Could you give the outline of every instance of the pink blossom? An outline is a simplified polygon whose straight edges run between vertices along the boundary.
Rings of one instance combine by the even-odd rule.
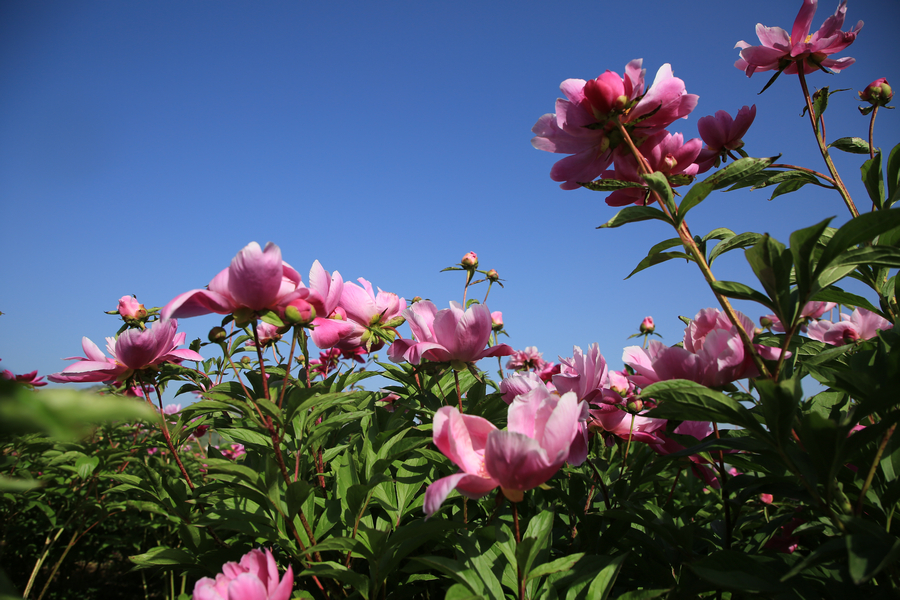
[[[414,304],[403,312],[415,339],[397,339],[388,351],[389,358],[394,362],[406,361],[418,366],[423,360],[434,362],[453,363],[462,369],[462,363],[473,363],[485,357],[507,356],[513,354],[513,349],[504,343],[485,348],[491,336],[492,322],[490,310],[485,305],[475,304],[464,311],[459,303],[451,302],[449,309],[437,310],[434,304],[429,301],[422,301]]]
[[[833,302],[825,302],[817,301],[815,302],[808,302],[801,311],[800,317],[804,319],[801,323],[800,331],[807,332],[807,320],[812,319],[817,319],[827,312],[833,309],[837,304]],[[773,331],[782,333],[786,332],[784,326],[778,318],[773,314],[769,314],[760,318],[760,323],[765,327],[770,327]]]
[[[117,338],[107,338],[107,350],[112,358],[107,357],[92,341],[84,336],[82,344],[86,357],[73,357],[66,359],[79,361],[67,367],[61,372],[48,376],[49,380],[57,383],[76,382],[102,382],[123,381],[129,378],[134,372],[151,366],[169,362],[179,363],[184,360],[199,361],[204,360],[196,351],[176,348],[185,342],[186,333],[177,333],[177,320],[161,320],[145,330],[131,329],[124,332]]]
[[[502,311],[491,311],[492,327],[492,331],[501,331],[504,325],[503,320]]]
[[[738,42],[735,47],[741,49],[740,58],[735,62],[735,67],[745,72],[749,77],[758,72],[770,70],[781,70],[791,75],[798,72],[798,64],[802,65],[805,75],[823,68],[838,72],[846,68],[856,61],[852,58],[831,59],[827,57],[843,50],[853,42],[863,25],[862,21],[858,22],[855,28],[848,32],[841,31],[846,13],[846,0],[842,0],[834,14],[826,19],[818,31],[810,35],[809,31],[817,6],[817,0],[804,0],[794,23],[790,34],[778,27],[766,27],[760,23],[755,27],[761,46],[753,46],[743,41]]]
[[[240,563],[230,562],[224,564],[221,573],[216,576],[215,580],[205,577],[196,582],[193,593],[193,600],[289,600],[293,589],[294,579],[292,567],[288,566],[283,578],[279,578],[279,569],[270,550],[253,549],[241,559]]]
[[[698,96],[686,93],[683,80],[674,77],[670,65],[666,64],[660,68],[650,89],[644,94],[644,75],[641,58],[627,64],[624,77],[608,70],[594,80],[568,79],[559,86],[567,100],[557,99],[555,114],[546,114],[539,119],[532,130],[537,135],[531,140],[534,147],[544,151],[574,155],[559,160],[551,170],[551,179],[561,182],[561,189],[577,189],[581,183],[595,180],[613,161],[613,151],[622,140],[617,123],[622,123],[631,133],[632,137],[640,139],[662,130],[678,118],[685,118],[696,105]]]
[[[674,379],[686,379],[711,387],[719,387],[739,379],[758,376],[758,372],[750,354],[746,352],[736,327],[730,322],[725,314],[717,309],[710,308],[700,311],[685,331],[683,347],[668,347],[657,341],[651,341],[647,349],[634,346],[625,349],[622,360],[636,372],[632,379],[640,388],[659,381]],[[781,354],[779,349],[756,344],[754,348],[764,358],[770,360],[775,359]],[[738,311],[738,316],[745,330],[750,332],[754,330],[752,321]]]
[[[478,266],[478,259],[476,253],[470,251],[464,255],[459,264],[465,268],[469,268],[474,269]]]
[[[232,443],[226,448],[221,450],[223,457],[229,460],[235,460],[240,457],[246,454],[246,451],[244,445],[237,443]]]
[[[498,389],[502,394],[502,398],[507,404],[511,404],[515,397],[526,393],[538,387],[545,387],[546,385],[541,379],[539,375],[534,372],[529,371],[519,374],[515,374],[502,380]]]
[[[141,320],[147,316],[147,312],[143,304],[139,303],[133,296],[126,296],[121,297],[118,303],[118,312],[125,322]]]
[[[644,318],[640,326],[640,333],[653,333],[655,330],[655,324],[652,315]]]
[[[536,346],[530,346],[520,351],[516,351],[512,354],[510,359],[506,362],[506,369],[518,371],[529,370],[540,370],[544,367],[545,362]]]
[[[393,293],[385,292],[379,288],[376,294],[368,280],[359,277],[360,285],[344,283],[339,306],[335,307],[330,319],[315,319],[312,334],[313,342],[321,349],[336,347],[346,351],[362,346],[369,352],[383,348],[385,330],[395,327],[403,322],[399,318],[407,305],[406,301]]]
[[[550,393],[544,388],[538,388],[516,399],[508,409],[508,430],[501,431],[488,421],[480,417],[462,414],[454,407],[442,407],[435,415],[433,430],[434,442],[443,453],[462,469],[461,473],[442,478],[431,484],[426,491],[424,509],[428,517],[433,516],[453,488],[470,498],[479,498],[499,486],[511,501],[521,501],[524,492],[544,483],[556,473],[569,456],[569,450],[583,416],[577,398],[572,394],[559,395]]]
[[[809,337],[827,344],[835,346],[840,346],[860,340],[865,340],[875,338],[879,330],[893,329],[893,324],[877,314],[862,308],[856,308],[850,316],[841,312],[841,322],[836,323],[826,320],[816,321],[810,324],[808,332]]]
[[[673,434],[690,436],[699,441],[704,440],[712,431],[711,422],[684,421],[673,430]],[[715,473],[708,465],[708,461],[697,455],[690,455],[690,460],[693,473],[713,488],[718,489],[720,485]],[[685,447],[661,430],[657,435],[657,442],[650,444],[651,449],[662,455],[672,454],[685,449]],[[732,468],[729,472],[733,476],[737,476],[737,471]]]
[[[257,325],[257,333],[261,347],[266,347],[280,340],[283,336],[278,331],[278,327],[269,323],[264,322]],[[253,347],[256,345],[253,339],[247,341],[245,345],[249,347]]]
[[[703,142],[697,137],[685,143],[681,133],[671,134],[664,130],[647,138],[639,148],[652,171],[662,173],[669,177],[676,175],[686,175],[692,177],[699,172],[699,166],[694,163],[700,152]],[[625,206],[631,204],[643,204],[647,194],[646,182],[641,176],[641,172],[636,159],[630,152],[618,152],[614,153],[615,170],[603,171],[602,179],[613,179],[640,183],[643,187],[622,188],[613,192],[605,199],[608,206]],[[681,184],[674,180],[670,180],[670,184],[674,187]]]
[[[47,382],[41,381],[45,378],[43,376],[39,377],[37,375],[38,371],[36,370],[26,374],[15,375],[10,370],[3,370],[0,374],[4,379],[16,382],[32,388],[46,386]]]
[[[197,289],[181,294],[169,302],[160,313],[163,319],[174,317],[191,317],[209,313],[230,314],[239,309],[248,309],[254,312],[277,308],[279,304],[285,304],[296,298],[308,299],[312,298],[317,302],[321,302],[320,298],[302,285],[299,273],[282,260],[280,248],[271,241],[262,250],[257,242],[251,242],[240,251],[231,262],[230,266],[222,271],[208,284],[207,289]]]
[[[602,394],[603,388],[608,387],[608,368],[605,360],[600,352],[598,343],[594,343],[589,348],[586,355],[579,346],[573,346],[573,358],[561,359],[561,370],[559,374],[553,376],[552,381],[557,390],[562,394],[569,392],[573,392],[579,400],[589,402]]]
[[[744,145],[742,138],[746,133],[756,116],[756,108],[755,104],[751,107],[743,106],[734,118],[727,112],[723,110],[718,111],[713,115],[700,118],[697,125],[701,138],[706,145],[701,151],[697,160],[700,173],[705,172],[714,166],[718,166],[720,156],[730,150],[736,150]]]

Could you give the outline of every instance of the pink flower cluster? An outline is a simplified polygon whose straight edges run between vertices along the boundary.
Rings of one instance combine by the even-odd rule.
[[[41,381],[45,378],[37,375],[38,371],[36,370],[26,374],[16,375],[9,370],[0,371],[0,377],[7,380],[16,382],[32,388],[45,386],[48,383]]]
[[[811,322],[808,328],[809,337],[829,345],[840,346],[874,338],[879,330],[883,331],[893,329],[893,324],[879,315],[865,309],[857,308],[849,315],[841,313],[841,321],[836,323],[826,320],[820,320]]]
[[[230,562],[224,564],[221,573],[214,579],[205,577],[196,582],[193,592],[192,600],[289,600],[293,589],[294,579],[292,567],[288,566],[283,578],[279,577],[278,567],[270,550],[254,549],[242,557],[240,563]]]
[[[367,353],[381,348],[387,339],[393,339],[393,328],[401,324],[400,314],[406,307],[405,299],[379,289],[376,295],[369,281],[359,278],[360,285],[345,282],[337,271],[330,275],[317,260],[313,263],[309,275],[310,287],[303,286],[301,275],[282,259],[280,247],[270,242],[262,249],[257,242],[251,242],[236,255],[229,266],[218,274],[205,289],[192,290],[179,295],[167,304],[161,312],[162,318],[194,316],[211,313],[240,315],[243,321],[253,320],[267,310],[275,311],[289,324],[311,325],[313,342],[321,349],[337,348],[344,352],[352,352],[357,348],[364,348]],[[264,334],[263,344],[275,341],[279,333],[271,327],[260,326]]]

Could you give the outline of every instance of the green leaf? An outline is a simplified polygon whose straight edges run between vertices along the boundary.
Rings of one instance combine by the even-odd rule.
[[[734,249],[750,247],[754,245],[763,237],[760,233],[746,232],[734,236],[723,241],[715,246],[709,253],[709,264],[711,265],[715,258],[724,253]]]
[[[627,188],[644,187],[639,183],[619,180],[605,179],[584,183],[579,183],[585,188],[594,191],[605,192],[609,192]]]
[[[758,379],[755,384],[760,396],[760,402],[766,425],[779,447],[783,446],[789,439],[802,397],[802,389],[798,379],[790,379],[777,382],[766,379]]]
[[[877,209],[883,209],[885,201],[881,151],[879,149],[873,157],[865,161],[861,167],[862,180],[870,198]]]
[[[690,261],[694,261],[692,256],[683,252],[659,252],[645,257],[625,279],[628,279],[635,274],[652,266],[678,258]]]
[[[516,547],[516,555],[521,574],[524,578],[529,575],[533,562],[544,548],[549,538],[553,523],[554,515],[554,510],[545,510],[532,517],[522,538],[522,542]]]
[[[887,207],[889,207],[900,198],[900,143],[891,150],[888,159],[886,172],[887,186],[887,194],[888,196]]]
[[[790,237],[790,249],[793,256],[798,292],[801,299],[807,298],[811,290],[814,251],[817,247],[832,218],[828,218],[815,225],[793,232]],[[786,326],[792,326],[792,322]]]
[[[875,237],[900,226],[900,208],[864,213],[845,224],[836,231],[820,255],[815,274],[816,278],[837,259],[839,254],[852,247],[875,238]]]
[[[858,137],[844,137],[836,140],[827,146],[846,152],[856,154],[869,154],[869,145],[867,141]]]
[[[648,187],[653,191],[657,193],[659,197],[664,203],[670,214],[674,215],[677,211],[674,201],[674,197],[672,189],[664,173],[657,172],[651,173],[640,176],[647,182]]]
[[[810,297],[810,301],[816,301],[833,302],[849,306],[861,307],[880,315],[881,311],[863,297],[832,287],[817,291],[814,295]]]
[[[742,427],[765,440],[770,440],[769,435],[747,408],[727,395],[691,381],[677,379],[658,382],[644,388],[639,396],[641,398],[652,398],[658,401],[659,405],[648,413],[648,417],[704,421],[711,420],[734,424]]]
[[[597,575],[592,581],[587,594],[587,600],[607,600],[628,553],[624,553],[612,559]]]
[[[778,581],[778,573],[770,564],[778,564],[778,560],[760,557],[737,551],[722,550],[687,565],[692,571],[703,579],[718,587],[735,590],[745,593],[763,592],[774,593],[785,591],[785,586]]]
[[[763,170],[775,161],[778,157],[762,158],[742,158],[736,161],[714,173],[703,181],[694,185],[685,196],[678,208],[676,220],[676,224],[680,224],[689,210],[701,202],[713,191],[736,184],[749,177]]]
[[[528,580],[563,571],[568,571],[584,556],[583,552],[561,557],[548,563],[543,564],[533,569],[525,579]]]
[[[671,220],[664,212],[656,208],[648,206],[629,206],[621,210],[611,219],[606,223],[597,228],[613,228],[621,226],[628,223],[654,219],[673,224]]]
[[[884,569],[897,561],[900,556],[900,540],[894,539],[883,532],[878,532],[884,535],[876,535],[866,532],[852,534],[845,537],[849,571],[854,583],[858,585],[867,581]]]
[[[195,564],[195,560],[193,556],[181,550],[164,547],[156,547],[146,553],[137,555],[130,556],[129,559],[139,567],[144,567],[174,565],[186,566]]]
[[[774,305],[774,312],[783,323],[792,323],[799,309],[798,299],[792,296],[790,287],[793,258],[790,250],[787,250],[783,244],[766,234],[756,245],[745,251],[745,257]]]
[[[87,479],[94,471],[99,464],[100,460],[97,456],[85,456],[78,459],[75,464],[75,467],[78,474],[82,479]]]
[[[774,310],[774,305],[770,299],[760,292],[741,283],[728,281],[715,281],[710,284],[711,288],[716,292],[730,298],[754,301]]]
[[[17,479],[8,477],[4,475],[0,475],[0,492],[13,492],[11,493],[25,492],[39,487],[42,485],[39,481],[31,479]]]

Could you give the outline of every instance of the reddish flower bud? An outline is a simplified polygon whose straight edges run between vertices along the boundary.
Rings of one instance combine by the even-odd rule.
[[[502,330],[504,325],[503,320],[502,311],[495,311],[491,313],[492,325],[492,331],[498,331]]]
[[[655,325],[652,316],[648,316],[643,320],[640,326],[640,331],[645,334],[655,332]]]
[[[284,318],[288,323],[305,325],[311,323],[316,317],[316,310],[310,303],[305,300],[298,298],[287,304],[284,309]]]
[[[476,252],[468,252],[461,260],[461,265],[465,268],[469,269],[473,269],[477,268],[478,264],[478,260]]]
[[[870,83],[863,91],[858,92],[860,100],[868,102],[876,106],[885,106],[893,97],[892,89],[885,78],[880,78]]]
[[[643,404],[642,400],[638,399],[633,399],[627,403],[626,408],[629,413],[636,414],[643,410]]]
[[[147,317],[147,311],[142,303],[141,305],[133,296],[124,296],[119,300],[118,307],[118,312],[126,322],[131,321],[137,321]]]
[[[496,270],[492,269],[487,272],[486,277],[490,282],[496,282],[500,279],[498,274]]]

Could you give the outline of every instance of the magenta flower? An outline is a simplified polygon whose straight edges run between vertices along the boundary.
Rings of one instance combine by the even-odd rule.
[[[721,110],[712,115],[699,118],[697,127],[702,140],[706,145],[701,151],[698,157],[697,162],[701,173],[719,164],[720,156],[730,150],[736,150],[744,145],[742,138],[746,133],[756,116],[756,108],[755,104],[751,107],[743,106],[733,119],[728,112]]]
[[[684,421],[672,431],[679,435],[687,435],[695,438],[698,442],[704,440],[712,431],[711,422]],[[689,458],[692,463],[691,467],[694,474],[715,489],[719,488],[720,484],[714,472],[708,465],[708,461],[698,455],[691,455]],[[650,444],[651,449],[662,455],[674,454],[686,448],[664,432],[660,431],[656,433],[658,440]]]
[[[112,358],[107,357],[92,341],[84,336],[82,344],[86,357],[72,357],[65,360],[78,360],[60,372],[48,376],[49,380],[57,383],[78,382],[110,382],[127,380],[135,371],[167,362],[179,363],[183,360],[202,361],[203,359],[197,352],[187,349],[176,349],[185,342],[186,333],[177,333],[177,320],[163,320],[156,323],[146,330],[130,329],[124,332],[117,338],[107,338],[107,350]]]
[[[741,49],[740,56],[734,66],[745,72],[749,78],[756,72],[775,70],[791,74],[798,73],[798,64],[802,66],[805,75],[823,68],[838,72],[854,64],[855,58],[832,59],[828,57],[847,48],[855,39],[863,24],[860,20],[852,31],[841,31],[846,13],[846,0],[842,0],[834,14],[826,19],[818,31],[810,35],[809,31],[817,6],[817,0],[804,0],[800,10],[795,20],[790,34],[778,27],[768,27],[757,23],[756,30],[761,46],[751,46],[742,40],[734,46]]]
[[[16,382],[32,388],[46,386],[47,382],[42,381],[45,377],[37,375],[38,371],[36,370],[26,374],[15,375],[9,370],[3,370],[0,374],[4,379]]]
[[[161,318],[166,319],[176,317],[191,317],[209,313],[230,314],[239,309],[248,309],[254,312],[277,308],[279,304],[286,304],[296,298],[309,299],[312,295],[309,289],[302,286],[300,274],[282,260],[280,248],[270,241],[263,250],[256,242],[251,242],[236,255],[230,266],[219,273],[209,284],[206,289],[198,289],[183,293],[172,300],[161,310]],[[321,301],[316,294],[315,301]]]
[[[501,431],[488,421],[480,417],[462,414],[454,407],[442,407],[435,415],[433,428],[434,444],[449,458],[462,469],[461,473],[442,478],[429,485],[425,496],[424,509],[428,518],[435,513],[452,490],[456,489],[469,498],[480,498],[498,486],[510,501],[521,501],[524,492],[544,483],[553,476],[566,461],[580,421],[585,417],[574,394],[559,395],[550,393],[544,388],[537,388],[523,396],[518,397],[508,409],[508,430]]]
[[[538,387],[548,387],[552,392],[556,389],[552,383],[546,384],[536,372],[529,371],[522,373],[518,373],[503,379],[500,384],[499,390],[502,394],[502,398],[509,406],[517,396],[525,394]]]
[[[625,349],[622,360],[636,372],[632,379],[638,387],[645,387],[655,382],[674,379],[686,379],[711,387],[719,387],[739,379],[758,376],[758,372],[750,355],[746,352],[736,328],[728,319],[724,312],[711,308],[702,310],[685,330],[683,347],[668,347],[657,341],[651,341],[647,349],[634,346]],[[779,349],[757,344],[753,346],[764,359],[777,359],[780,354]],[[751,332],[755,329],[749,318],[737,312],[745,331]]]
[[[827,344],[835,346],[840,346],[862,340],[872,339],[877,336],[877,331],[892,329],[894,324],[877,314],[862,308],[856,308],[851,315],[842,313],[840,322],[836,323],[826,320],[815,321],[809,325],[808,332],[809,337]]]
[[[505,368],[509,370],[521,371],[536,370],[541,370],[546,362],[542,357],[542,353],[539,352],[536,346],[531,346],[519,351],[515,351],[507,362]]]
[[[465,368],[463,364],[476,362],[485,357],[508,356],[514,352],[510,346],[502,343],[485,349],[492,333],[492,320],[490,311],[485,305],[475,304],[464,311],[458,303],[451,301],[449,309],[437,310],[434,304],[429,301],[422,301],[414,304],[403,312],[415,339],[397,339],[388,350],[388,356],[394,363],[404,360],[416,366],[423,361],[453,363],[455,368]]]
[[[635,441],[646,443],[659,443],[656,431],[666,426],[667,422],[665,419],[651,418],[633,414],[625,411],[622,405],[594,403],[589,411],[593,422],[591,427],[597,427],[608,434],[627,440],[631,439]]]
[[[573,346],[573,358],[561,359],[561,370],[559,374],[553,376],[552,381],[557,390],[562,394],[572,391],[580,401],[590,402],[595,398],[602,395],[603,388],[608,387],[608,368],[605,360],[600,352],[598,343],[594,343],[590,347],[586,355],[579,346]]]
[[[677,119],[686,117],[696,105],[698,96],[686,93],[683,80],[673,77],[670,65],[666,64],[660,68],[650,89],[644,94],[644,74],[641,58],[627,64],[624,78],[609,70],[594,80],[568,79],[559,86],[567,100],[557,99],[556,113],[543,115],[531,129],[536,135],[531,142],[538,150],[573,155],[560,160],[551,168],[551,180],[562,182],[560,186],[564,190],[577,189],[582,183],[596,180],[613,161],[613,151],[622,140],[617,123],[623,123],[636,141],[662,130]]]
[[[890,102],[893,97],[893,92],[891,87],[885,78],[879,78],[870,83],[863,91],[858,92],[861,101],[865,101],[870,103],[875,106],[885,106]]]
[[[800,329],[804,332],[808,331],[806,320],[817,319],[827,312],[833,309],[837,303],[829,302],[816,301],[814,302],[808,302],[801,311],[801,318],[807,319],[802,322]],[[778,318],[773,314],[769,314],[760,318],[760,323],[765,327],[770,327],[773,331],[782,333],[786,332],[784,326]]]
[[[292,567],[288,566],[283,578],[279,578],[278,567],[270,550],[253,549],[242,558],[240,563],[230,562],[224,564],[221,573],[216,576],[215,580],[205,577],[196,582],[193,593],[193,600],[289,600],[293,589],[294,579]]]
[[[652,315],[644,318],[641,324],[639,329],[642,334],[653,333],[655,330],[655,324]]]

